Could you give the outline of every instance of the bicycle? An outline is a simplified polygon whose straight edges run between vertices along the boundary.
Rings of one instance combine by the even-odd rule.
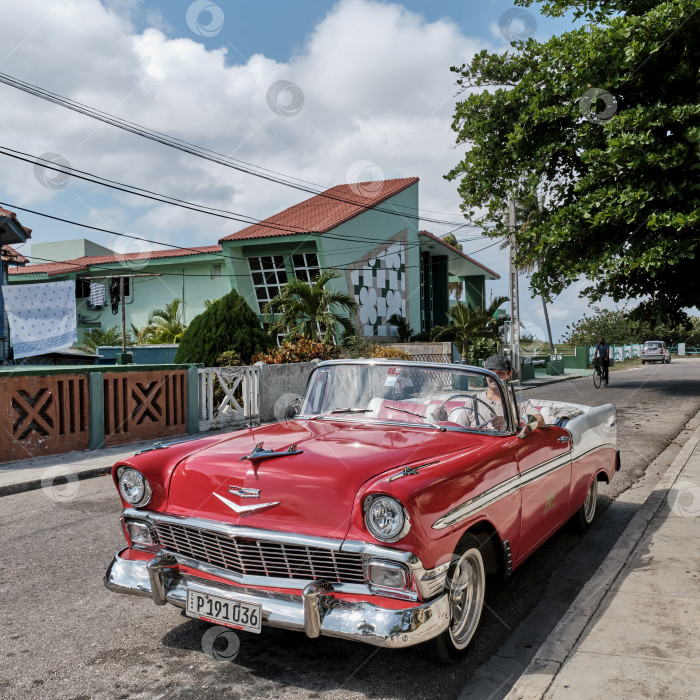
[[[594,386],[597,388],[600,388],[604,381],[602,361],[600,358],[594,358],[593,363],[594,370],[593,379]]]

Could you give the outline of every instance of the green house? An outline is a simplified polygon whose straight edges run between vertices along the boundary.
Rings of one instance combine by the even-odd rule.
[[[379,342],[395,340],[396,330],[386,321],[394,312],[403,316],[413,328],[428,332],[433,326],[447,323],[450,279],[462,282],[470,305],[483,306],[485,296],[485,281],[499,279],[498,275],[432,234],[418,229],[418,177],[336,186],[251,226],[219,240],[233,286],[261,316],[264,304],[276,295],[283,284],[292,277],[310,280],[322,269],[336,269],[343,275],[330,283],[337,290],[351,293],[357,299],[359,310],[355,322],[361,334]]]
[[[126,326],[144,327],[151,311],[179,298],[185,325],[205,309],[205,301],[219,298],[235,288],[265,323],[262,308],[292,276],[310,281],[323,269],[337,269],[342,275],[330,283],[338,290],[354,294],[359,308],[355,323],[361,334],[379,342],[396,340],[396,329],[386,321],[394,312],[403,316],[414,330],[429,331],[433,326],[447,323],[450,283],[460,283],[469,304],[480,308],[485,302],[485,281],[499,279],[497,274],[429,232],[418,229],[418,177],[336,186],[255,224],[222,238],[217,245],[119,254],[84,239],[32,245],[32,264],[10,270],[9,282],[17,284],[75,279],[79,343],[89,329],[121,326],[121,308],[111,303],[110,287],[124,277]],[[105,303],[97,308],[90,298],[95,285],[105,285]]]

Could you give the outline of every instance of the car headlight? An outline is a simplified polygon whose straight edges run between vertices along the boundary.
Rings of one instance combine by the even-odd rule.
[[[141,473],[132,468],[120,468],[118,472],[118,477],[119,489],[122,496],[130,505],[137,507],[144,507],[150,500],[152,493],[149,483]]]
[[[382,496],[370,496],[364,501],[365,515],[365,522],[369,531],[376,539],[386,542],[394,542],[404,537],[410,528],[409,518],[400,502],[393,497],[381,495]]]

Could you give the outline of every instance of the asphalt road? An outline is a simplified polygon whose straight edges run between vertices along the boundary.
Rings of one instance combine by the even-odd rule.
[[[616,403],[623,469],[600,496],[601,512],[597,525],[584,536],[562,529],[507,580],[501,588],[488,593],[485,618],[467,659],[452,668],[435,667],[419,648],[392,652],[326,638],[311,641],[301,634],[265,629],[261,635],[242,635],[242,648],[234,663],[218,663],[202,652],[202,637],[209,625],[184,617],[172,606],[157,607],[147,599],[112,594],[102,586],[102,576],[114,552],[124,546],[119,520],[120,504],[110,480],[106,476],[79,482],[76,494],[39,490],[0,498],[0,525],[4,540],[0,556],[0,593],[2,600],[0,647],[0,696],[8,698],[229,698],[354,698],[483,697],[478,690],[484,667],[502,658],[503,693],[607,553],[634,512],[634,488],[612,501],[647,472],[647,481],[657,479],[678,448],[673,442],[700,407],[700,361],[687,360],[612,373],[609,388],[595,389],[589,377],[527,391],[534,396],[593,404]]]

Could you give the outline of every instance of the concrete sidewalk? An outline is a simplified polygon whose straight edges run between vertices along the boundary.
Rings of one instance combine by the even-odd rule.
[[[109,473],[113,464],[119,460],[154,444],[158,440],[149,440],[119,446],[32,458],[0,464],[0,496],[4,496],[41,488],[60,488],[60,485]],[[175,441],[189,436],[185,435],[165,439],[164,442]],[[192,436],[193,439],[205,433]]]
[[[698,698],[700,691],[700,472],[700,428],[697,428],[593,577],[588,582],[507,696],[508,700],[568,700],[648,698]]]

